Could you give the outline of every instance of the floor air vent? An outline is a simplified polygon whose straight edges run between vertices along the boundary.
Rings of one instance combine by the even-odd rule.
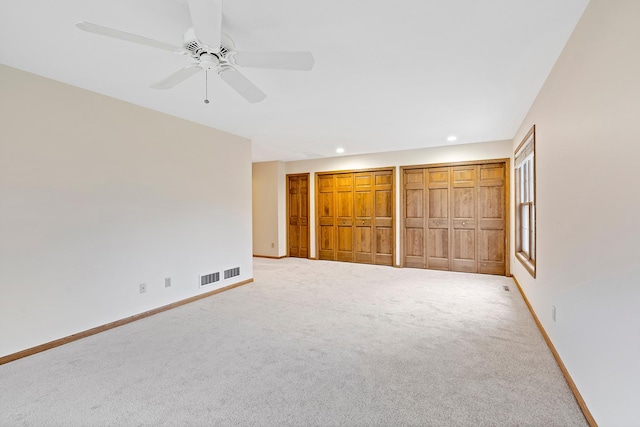
[[[220,280],[220,274],[221,273],[218,272],[209,274],[200,277],[200,287],[205,286],[212,283],[217,282]]]
[[[226,279],[240,275],[240,268],[238,267],[230,269],[224,271],[224,279]]]

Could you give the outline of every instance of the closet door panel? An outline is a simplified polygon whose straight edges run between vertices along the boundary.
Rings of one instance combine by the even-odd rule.
[[[506,226],[507,216],[505,199],[506,187],[506,164],[500,163],[498,164],[489,164],[480,166],[478,217],[478,273],[505,275],[506,271]]]
[[[335,180],[332,174],[327,176],[319,176],[317,180],[317,191],[318,233],[318,257],[322,260],[336,260],[336,254],[335,205]]]
[[[354,173],[354,180],[355,184],[354,195],[355,199],[354,206],[354,219],[355,241],[354,254],[356,262],[363,263],[373,263],[373,249],[374,245],[373,238],[373,223],[372,219],[373,215],[372,172]]]
[[[373,197],[374,231],[375,235],[374,246],[374,263],[380,265],[394,265],[394,250],[395,244],[393,223],[394,215],[394,188],[393,183],[394,173],[391,169],[387,171],[377,171],[372,173],[373,181],[373,186],[372,191]]]
[[[451,192],[451,209],[452,215],[451,270],[463,272],[477,272],[476,258],[477,234],[476,227],[477,205],[477,184],[478,166],[472,165],[470,166],[455,166],[451,168],[452,187]]]
[[[346,261],[350,262],[354,260],[353,247],[353,228],[348,225],[346,226],[338,226],[337,233],[337,255],[336,259],[340,261]]]
[[[372,251],[373,243],[371,234],[372,229],[370,225],[368,226],[355,226],[355,261],[361,263],[372,263],[373,258],[372,255]]]
[[[428,203],[427,204],[427,225],[428,229],[426,251],[426,268],[448,270],[450,266],[450,202],[449,198],[450,194],[450,168],[446,167],[444,168],[432,168],[426,169]]]
[[[336,217],[337,235],[336,260],[354,262],[354,234],[353,229],[354,207],[354,173],[342,173],[335,175],[336,179],[336,209],[337,213]]]
[[[404,226],[402,231],[404,244],[403,251],[403,263],[405,267],[426,268],[426,208],[426,178],[424,169],[404,169],[402,173],[403,197],[403,204],[402,208],[404,220]]]
[[[404,264],[406,267],[425,268],[425,248],[424,241],[425,243],[424,228],[406,228],[404,238]]]
[[[430,227],[428,231],[428,239],[427,251],[428,255],[427,268],[445,270],[449,270],[449,231],[448,227],[444,226],[441,228]]]
[[[394,259],[393,260],[395,240],[392,227],[376,227],[376,238],[375,243],[376,247],[375,264],[382,265],[393,265]]]

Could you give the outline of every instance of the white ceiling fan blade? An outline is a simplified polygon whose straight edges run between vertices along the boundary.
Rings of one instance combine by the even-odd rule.
[[[225,67],[219,71],[220,77],[230,86],[246,99],[249,103],[256,103],[265,99],[266,95],[256,86],[238,71],[231,67]]]
[[[173,87],[182,82],[193,75],[199,72],[202,68],[197,64],[190,64],[181,69],[162,80],[151,85],[151,88],[158,89],[169,89]]]
[[[189,0],[188,2],[194,31],[198,40],[208,46],[215,53],[219,52],[221,42],[222,24],[222,0]]]
[[[175,53],[185,53],[185,51],[182,47],[176,46],[170,44],[145,37],[125,32],[111,28],[86,22],[77,22],[76,25],[81,30],[105,36],[119,39],[165,50]]]
[[[312,69],[315,61],[313,55],[309,52],[237,52],[233,57],[233,62],[238,65],[245,67],[280,69],[308,71]]]

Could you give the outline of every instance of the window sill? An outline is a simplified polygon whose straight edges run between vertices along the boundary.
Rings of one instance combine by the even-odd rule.
[[[530,274],[534,279],[536,276],[536,268],[535,264],[525,257],[522,253],[518,252],[515,255],[516,257]]]

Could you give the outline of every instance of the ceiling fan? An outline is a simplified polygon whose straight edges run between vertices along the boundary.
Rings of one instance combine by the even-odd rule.
[[[249,102],[256,103],[265,99],[266,95],[256,86],[236,69],[236,66],[261,68],[310,71],[314,64],[313,55],[309,52],[237,52],[232,40],[222,32],[222,0],[187,0],[193,26],[187,29],[184,35],[184,41],[181,47],[111,28],[86,22],[79,22],[75,24],[81,30],[169,51],[177,54],[190,55],[196,62],[189,64],[162,80],[150,86],[156,89],[168,89],[173,87],[202,70],[218,72],[219,77]]]

